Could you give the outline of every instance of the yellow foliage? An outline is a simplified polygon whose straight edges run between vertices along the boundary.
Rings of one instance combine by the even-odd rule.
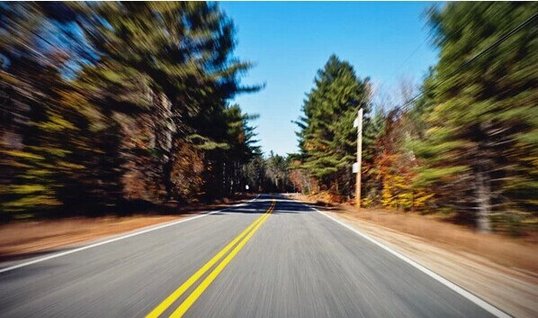
[[[37,125],[41,128],[45,130],[56,131],[60,131],[66,129],[75,130],[76,128],[72,123],[66,120],[61,116],[56,114],[53,114],[49,112],[49,121]]]
[[[11,156],[20,158],[31,159],[43,160],[45,158],[44,157],[34,154],[27,152],[16,150],[5,150],[1,152],[3,152]]]
[[[23,184],[21,185],[15,185],[11,186],[11,192],[17,194],[28,194],[32,193],[45,191],[47,189],[42,185],[36,184],[32,185],[28,184]]]
[[[59,166],[70,169],[79,170],[86,168],[82,165],[72,163],[65,161],[59,161],[58,164]]]
[[[423,189],[418,189],[413,187],[413,183],[414,173],[406,168],[398,167],[399,156],[386,156],[383,161],[379,161],[382,165],[379,170],[379,177],[382,182],[381,197],[381,205],[388,208],[403,209],[423,209],[428,201],[434,195]]]
[[[422,190],[418,190],[415,195],[413,202],[413,208],[421,209],[422,208],[426,206],[427,201],[433,198],[434,194],[432,193],[427,193],[426,191]]]
[[[19,199],[13,201],[5,202],[2,207],[10,211],[26,209],[29,206],[35,207],[40,206],[45,206],[60,205],[61,203],[56,199],[52,196],[46,195],[34,195],[30,196],[25,196]]]

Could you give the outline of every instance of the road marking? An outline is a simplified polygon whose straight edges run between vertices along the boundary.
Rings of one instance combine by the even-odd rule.
[[[493,315],[497,317],[511,317],[511,316],[498,308],[475,295],[452,282],[446,279],[402,254],[371,237],[363,233],[349,225],[324,212],[321,211],[316,208],[310,207],[314,210],[358,235],[383,249],[409,264],[449,288]]]
[[[233,250],[224,259],[196,288],[170,316],[170,318],[181,318],[197,300],[218,276],[222,271],[226,267],[245,245],[264,223],[269,217],[273,207],[274,207],[274,200],[272,207],[269,212],[263,215],[263,218]]]
[[[0,273],[2,273],[10,271],[52,259],[67,255],[85,250],[103,245],[121,240],[143,234],[164,228],[193,220],[224,211],[231,207],[219,210],[205,213],[200,215],[189,218],[169,222],[159,225],[154,226],[150,226],[141,230],[136,230],[128,234],[117,237],[103,241],[97,242],[92,244],[77,248],[62,252],[57,253],[47,256],[36,259],[0,269]],[[245,205],[245,203],[240,203],[230,206],[233,207],[237,207]],[[247,202],[253,202],[258,199],[260,195],[258,195],[253,199]]]
[[[269,214],[274,206],[274,203],[267,209],[268,210],[254,221],[244,230],[204,265],[189,278],[179,287],[174,291],[163,301],[148,314],[147,313],[146,318],[152,318],[160,316],[167,309],[187,290],[195,283],[220,260],[240,241],[244,238],[259,224],[263,221],[265,216]]]

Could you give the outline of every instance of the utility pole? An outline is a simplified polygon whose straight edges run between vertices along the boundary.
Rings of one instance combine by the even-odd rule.
[[[361,107],[358,112],[358,117],[354,120],[354,125],[357,129],[357,162],[353,166],[353,172],[356,173],[356,181],[355,198],[356,206],[359,207],[361,206],[361,172],[362,150],[362,132],[363,110]]]

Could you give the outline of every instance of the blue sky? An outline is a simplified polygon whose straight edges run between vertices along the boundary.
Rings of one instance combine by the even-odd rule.
[[[420,80],[430,65],[434,65],[438,55],[428,39],[429,32],[424,13],[431,3],[425,2],[344,2],[334,3],[306,2],[223,2],[219,5],[236,24],[238,44],[234,55],[256,64],[241,81],[245,84],[266,84],[266,88],[257,93],[239,95],[235,100],[246,112],[259,114],[260,118],[255,123],[263,151],[267,154],[270,150],[282,155],[297,151],[297,139],[294,132],[297,128],[291,121],[298,119],[305,94],[312,88],[316,71],[323,66],[331,54],[335,54],[353,65],[358,76],[363,78],[368,76],[378,88],[387,89],[395,86],[399,77],[404,76]]]

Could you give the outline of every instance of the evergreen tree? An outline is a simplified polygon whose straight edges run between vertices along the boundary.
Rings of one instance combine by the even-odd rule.
[[[450,3],[442,9],[431,11],[430,21],[433,27],[436,45],[440,48],[440,60],[432,79],[433,83],[431,112],[424,112],[427,128],[423,141],[418,143],[415,150],[424,166],[421,170],[420,181],[434,188],[441,203],[475,219],[480,230],[490,231],[493,216],[516,220],[527,211],[537,211],[538,175],[537,103],[538,99],[536,64],[538,66],[538,25],[536,21],[537,3],[511,3]]]
[[[342,61],[333,55],[317,74],[314,87],[308,94],[303,106],[304,117],[299,120],[298,124],[301,130],[298,134],[300,146],[304,162],[302,167],[319,180],[323,186],[338,195],[351,195],[353,187],[351,167],[356,157],[356,128],[352,127],[359,108],[363,108],[365,115],[365,127],[368,126],[369,120],[368,115],[370,111],[369,90],[369,82],[367,78],[362,80],[357,77],[353,68],[348,62]]]
[[[58,210],[97,213],[130,201],[165,202],[170,199],[187,200],[199,198],[210,193],[215,197],[237,191],[243,181],[242,168],[257,150],[254,139],[255,133],[249,123],[255,117],[244,114],[238,106],[229,106],[227,101],[237,93],[255,91],[259,87],[241,87],[238,77],[251,66],[234,58],[233,51],[235,43],[233,22],[213,3],[0,3],[0,62],[1,110],[3,124],[0,128],[2,159],[1,199],[2,210],[19,215],[29,215],[29,211],[52,207],[57,215]]]

